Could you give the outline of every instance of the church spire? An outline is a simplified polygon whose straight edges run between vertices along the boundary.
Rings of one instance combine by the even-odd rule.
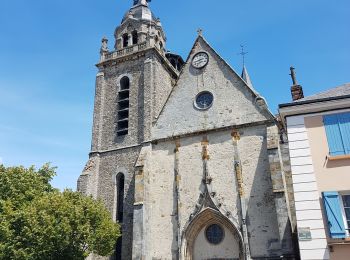
[[[250,77],[245,65],[244,64],[241,76],[242,78],[250,88],[254,88]]]

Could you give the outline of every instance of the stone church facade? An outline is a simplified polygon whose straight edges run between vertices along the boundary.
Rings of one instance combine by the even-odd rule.
[[[103,38],[96,84],[92,145],[88,163],[78,181],[78,190],[103,201],[116,221],[121,222],[123,237],[117,242],[116,251],[110,259],[165,259],[192,259],[196,260],[213,259],[295,259],[292,236],[293,232],[292,208],[290,204],[292,194],[288,163],[283,155],[288,152],[281,141],[277,120],[268,109],[265,101],[253,87],[245,67],[241,76],[237,74],[206,41],[200,32],[186,61],[178,55],[165,51],[166,37],[160,22],[152,13],[147,0],[136,0],[115,31],[115,51],[108,50],[108,40]],[[91,259],[101,259],[97,255]]]

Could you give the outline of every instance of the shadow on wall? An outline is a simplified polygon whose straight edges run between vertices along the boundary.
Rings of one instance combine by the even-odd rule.
[[[125,183],[123,213],[123,223],[120,223],[122,234],[122,238],[121,236],[122,242],[118,244],[121,245],[122,255],[120,256],[116,251],[110,258],[110,260],[127,259],[132,255],[132,248],[133,238],[133,223],[134,201],[135,179],[134,172],[129,172],[125,176]],[[116,250],[120,250],[120,246],[116,245]],[[118,205],[113,205],[114,208]],[[115,218],[118,216],[114,216]]]
[[[247,210],[247,218],[248,232],[252,257],[280,256],[285,253],[291,253],[291,231],[289,222],[285,223],[286,228],[281,242],[280,239],[279,229],[277,215],[277,210],[283,210],[286,206],[286,204],[283,205],[283,197],[279,198],[275,196],[284,196],[284,194],[274,194],[272,184],[267,149],[267,142],[265,133],[260,147],[251,147],[251,149],[260,149],[260,154],[256,162],[255,172],[251,173],[245,171],[242,175],[254,176],[250,194],[246,195],[248,201]],[[247,163],[252,163],[256,157],[246,159]],[[280,204],[276,210],[275,202],[275,198]],[[243,172],[245,162],[243,160]],[[246,133],[244,136],[247,137]],[[245,177],[246,179],[250,177]]]
[[[350,161],[349,159],[337,160],[329,160],[329,159],[327,156],[325,159],[325,164],[324,162],[325,168],[334,168],[350,166]]]

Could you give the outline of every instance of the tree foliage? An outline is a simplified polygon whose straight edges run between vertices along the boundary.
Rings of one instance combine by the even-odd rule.
[[[95,253],[102,256],[110,255],[114,248],[115,243],[120,235],[119,226],[112,221],[109,213],[101,202],[96,201],[90,197],[86,197],[77,192],[67,190],[62,193],[52,187],[50,182],[55,174],[55,169],[46,164],[36,172],[34,167],[27,169],[23,167],[16,167],[6,168],[0,165],[0,259],[26,259],[31,260],[54,259],[83,259],[91,253]]]

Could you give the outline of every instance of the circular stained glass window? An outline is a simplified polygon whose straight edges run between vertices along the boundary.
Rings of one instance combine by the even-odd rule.
[[[205,232],[206,237],[209,243],[216,245],[222,242],[222,241],[224,237],[224,231],[222,227],[216,224],[213,224],[208,227]]]
[[[214,98],[213,94],[207,91],[203,92],[202,92],[197,95],[195,101],[195,106],[199,109],[204,110],[210,108],[213,103]]]

